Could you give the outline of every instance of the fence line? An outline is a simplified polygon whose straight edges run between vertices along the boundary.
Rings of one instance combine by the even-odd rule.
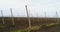
[[[29,16],[30,14],[28,12],[27,6],[25,6],[26,10],[27,16],[29,22],[29,26],[31,29],[31,21]],[[14,21],[15,23],[14,18],[12,8],[10,8],[12,20],[12,25],[16,25],[15,24]],[[2,20],[2,24],[5,24],[3,12],[3,10],[1,10]],[[59,22],[58,15],[57,11],[55,12],[56,14],[56,18],[57,16],[56,21]],[[44,12],[46,20],[47,21],[48,19],[46,13],[47,12]],[[39,18],[38,13],[36,14],[38,18],[38,22],[39,20]],[[47,23],[48,22],[46,22],[46,23]]]

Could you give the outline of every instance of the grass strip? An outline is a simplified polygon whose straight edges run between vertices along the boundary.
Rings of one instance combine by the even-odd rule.
[[[32,26],[32,28],[30,29],[28,28],[21,30],[22,29],[18,30],[14,30],[9,32],[30,32],[32,30],[34,31],[37,30],[41,29],[40,30],[42,29],[49,28],[56,25],[59,25],[59,23],[49,23],[51,24],[47,24],[38,26]]]

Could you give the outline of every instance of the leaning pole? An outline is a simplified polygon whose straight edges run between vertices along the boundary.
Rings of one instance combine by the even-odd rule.
[[[14,20],[13,16],[14,17],[13,15],[12,8],[10,8],[12,20],[12,25],[15,25]]]
[[[29,28],[31,29],[31,23],[28,11],[27,6],[28,5],[25,5],[27,16],[29,24]]]
[[[2,22],[2,24],[5,24],[4,20],[3,11],[1,10]]]

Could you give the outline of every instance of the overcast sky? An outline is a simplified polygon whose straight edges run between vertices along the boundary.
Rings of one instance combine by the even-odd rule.
[[[30,16],[37,17],[37,16],[41,17],[45,17],[45,13],[46,11],[46,16],[49,17],[56,17],[56,11],[57,11],[59,18],[60,16],[60,0],[27,0],[29,1],[23,0],[0,0],[0,11],[3,10],[1,11],[3,11],[3,15],[6,16],[11,16],[10,9],[11,7],[13,10],[13,15],[16,16],[26,16],[26,12],[25,7],[27,1],[28,5],[27,3],[28,9],[30,13]],[[1,16],[1,12],[0,12],[0,16]]]

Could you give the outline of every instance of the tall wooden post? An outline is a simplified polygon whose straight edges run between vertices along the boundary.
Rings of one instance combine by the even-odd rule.
[[[12,25],[15,25],[14,20],[13,16],[14,17],[13,15],[12,8],[10,8],[12,20]]]
[[[28,5],[25,5],[27,16],[29,23],[29,27],[31,30],[31,23],[28,11],[27,6]]]
[[[39,17],[37,12],[37,17],[39,22]]]
[[[34,17],[31,13],[31,16],[34,22]]]
[[[5,24],[4,21],[3,11],[1,9],[2,20],[2,24]]]
[[[46,11],[45,14],[46,23],[47,25],[47,22]]]
[[[58,14],[56,10],[56,22],[59,22]]]

